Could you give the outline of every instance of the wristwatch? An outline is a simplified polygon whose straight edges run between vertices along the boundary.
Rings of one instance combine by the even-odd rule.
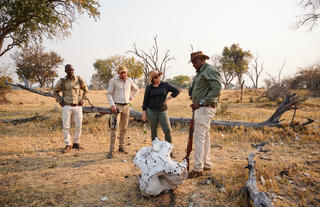
[[[203,106],[203,104],[200,100],[199,104],[202,108]]]

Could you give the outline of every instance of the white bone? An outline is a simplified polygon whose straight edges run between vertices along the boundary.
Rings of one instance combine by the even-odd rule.
[[[134,164],[140,168],[142,175],[139,175],[140,188],[143,196],[154,196],[159,195],[162,191],[172,190],[176,189],[187,177],[187,168],[186,170],[187,163],[185,160],[181,163],[176,162],[171,159],[170,155],[173,148],[173,145],[165,141],[161,141],[156,137],[153,142],[151,147],[144,147],[139,150],[134,159]]]

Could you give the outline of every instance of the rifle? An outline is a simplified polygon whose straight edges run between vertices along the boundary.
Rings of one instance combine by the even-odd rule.
[[[187,163],[187,169],[189,173],[189,157],[191,153],[192,149],[193,136],[194,128],[194,110],[192,113],[192,118],[190,122],[189,130],[189,134],[188,143],[186,151],[186,155],[184,159],[186,159]]]

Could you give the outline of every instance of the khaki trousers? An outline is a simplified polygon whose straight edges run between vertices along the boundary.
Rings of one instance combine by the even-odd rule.
[[[117,134],[119,128],[120,129],[119,142],[119,147],[123,147],[124,145],[124,141],[127,130],[129,117],[130,115],[130,106],[129,104],[125,105],[122,105],[116,104],[116,106],[119,111],[119,112],[117,115],[117,123],[115,129],[111,130],[110,147],[110,152],[113,152],[115,148],[115,142],[117,138]]]
[[[210,161],[210,123],[212,118],[214,117],[216,110],[215,108],[205,107],[200,107],[200,108],[194,111],[194,134],[193,132],[194,140],[194,147],[195,145],[194,154],[194,171],[202,171],[203,167],[210,168],[211,168],[212,165]]]
[[[66,145],[72,145],[69,131],[71,123],[71,117],[73,116],[74,121],[75,125],[74,142],[72,143],[79,143],[80,141],[80,137],[82,129],[82,121],[83,117],[82,108],[81,106],[72,106],[65,105],[62,109],[62,114],[63,128],[64,140]]]

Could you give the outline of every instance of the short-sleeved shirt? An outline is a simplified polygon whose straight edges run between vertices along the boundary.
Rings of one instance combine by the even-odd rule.
[[[62,101],[59,99],[61,99],[67,104],[78,104],[80,100],[83,100],[87,98],[88,88],[84,80],[78,76],[75,76],[71,79],[66,78],[68,77],[62,78],[60,79],[55,86],[53,90],[53,94],[56,99],[57,103],[58,102]],[[62,91],[62,97],[58,94]],[[83,93],[81,95],[81,91],[82,89]]]

